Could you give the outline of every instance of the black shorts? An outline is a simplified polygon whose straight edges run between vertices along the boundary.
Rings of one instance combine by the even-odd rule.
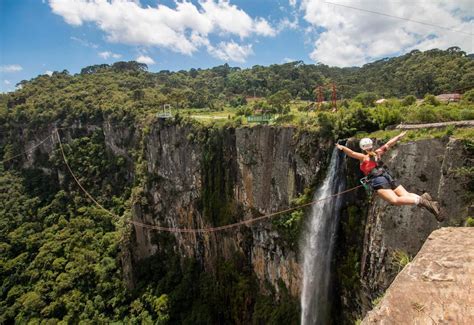
[[[399,185],[393,178],[390,174],[386,173],[382,174],[382,175],[374,177],[370,179],[370,184],[373,190],[386,189],[392,189],[392,190],[396,189]]]

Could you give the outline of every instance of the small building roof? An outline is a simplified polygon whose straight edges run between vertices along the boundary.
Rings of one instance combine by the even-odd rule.
[[[458,93],[447,93],[445,94],[441,94],[436,96],[437,99],[443,101],[458,101],[461,99],[461,95]]]

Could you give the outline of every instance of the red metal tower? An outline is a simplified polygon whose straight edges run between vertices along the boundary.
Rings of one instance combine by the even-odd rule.
[[[333,111],[337,112],[337,94],[336,87],[335,83],[332,83],[332,98],[331,96],[332,101]]]
[[[321,107],[321,105],[324,100],[323,91],[323,87],[330,87],[332,92],[331,97],[331,101],[333,109],[333,111],[337,111],[337,93],[336,84],[333,82],[324,85],[320,85],[315,88],[315,93],[317,93],[317,97],[318,107],[317,105],[318,111]]]
[[[318,107],[317,105],[318,110],[319,110],[324,99],[322,91],[322,86],[318,86],[317,89],[317,97]]]

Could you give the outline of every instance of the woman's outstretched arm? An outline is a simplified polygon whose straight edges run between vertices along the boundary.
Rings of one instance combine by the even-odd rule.
[[[383,146],[386,146],[387,148],[388,149],[396,144],[396,143],[408,132],[404,131],[403,132],[391,139]]]
[[[364,154],[357,152],[354,151],[342,145],[338,144],[336,144],[336,147],[340,150],[341,150],[350,157],[353,158],[360,160],[364,160],[365,156]]]

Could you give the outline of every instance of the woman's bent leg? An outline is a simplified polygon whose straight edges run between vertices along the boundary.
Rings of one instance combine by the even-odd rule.
[[[438,202],[429,200],[425,197],[421,197],[413,193],[407,192],[402,186],[398,186],[394,191],[386,189],[380,189],[376,192],[385,200],[390,203],[394,205],[419,205],[425,208],[434,215],[439,222],[443,221],[444,217],[440,215],[440,208]],[[405,194],[405,192],[409,194],[407,195],[397,196],[401,194]]]
[[[414,197],[410,195],[398,196],[396,192],[394,190],[388,189],[379,189],[378,191],[377,189],[377,194],[383,199],[393,205],[416,205],[418,200]]]
[[[399,197],[406,196],[410,196],[416,199],[419,198],[419,194],[418,196],[417,194],[408,192],[402,185],[399,185],[398,187],[394,189],[394,191]]]

